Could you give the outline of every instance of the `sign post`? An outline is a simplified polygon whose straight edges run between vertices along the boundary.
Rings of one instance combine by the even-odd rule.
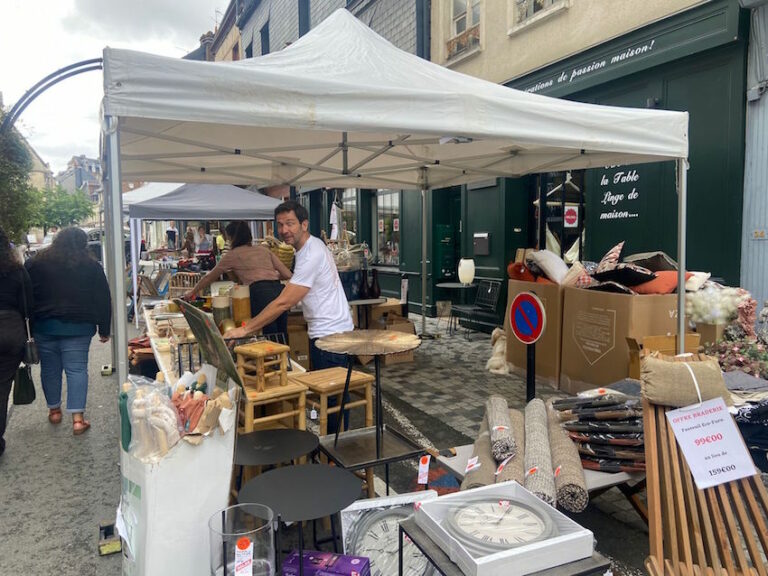
[[[522,292],[515,297],[510,308],[510,323],[513,333],[518,340],[527,346],[527,368],[526,391],[526,401],[530,402],[535,396],[535,344],[542,335],[546,325],[546,316],[544,307],[540,299],[533,292]]]

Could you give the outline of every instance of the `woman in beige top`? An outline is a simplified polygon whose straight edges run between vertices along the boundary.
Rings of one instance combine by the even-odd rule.
[[[283,286],[280,280],[289,280],[293,273],[269,250],[263,246],[253,246],[251,233],[246,221],[236,221],[228,224],[225,233],[232,247],[221,259],[218,264],[184,297],[188,299],[192,299],[228,271],[234,272],[240,284],[249,285],[250,293],[251,316],[255,317],[273,300],[282,292]],[[283,313],[280,317],[262,329],[263,334],[278,333],[287,334],[287,313]]]

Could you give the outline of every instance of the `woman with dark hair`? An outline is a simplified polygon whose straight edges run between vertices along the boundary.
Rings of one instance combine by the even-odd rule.
[[[102,266],[91,257],[87,249],[87,234],[78,227],[62,229],[55,238],[51,246],[26,263],[32,283],[35,301],[34,314],[34,335],[40,356],[42,386],[49,411],[48,420],[53,424],[61,423],[62,371],[66,374],[67,390],[66,410],[73,416],[73,433],[79,436],[91,426],[84,418],[88,386],[88,354],[91,341],[97,330],[102,343],[109,341],[111,318],[111,302],[108,284]]]
[[[6,233],[0,228],[0,425],[0,456],[4,453],[5,445],[4,435],[6,424],[8,400],[16,372],[22,360],[26,335],[24,320],[25,310],[24,301],[31,310],[33,299],[30,279],[12,247]]]
[[[248,285],[250,289],[251,316],[255,317],[273,300],[282,292],[283,286],[280,280],[289,280],[292,275],[289,269],[270,251],[265,246],[252,246],[252,236],[248,224],[242,220],[229,223],[224,231],[232,247],[224,254],[218,264],[184,297],[191,300],[226,272],[234,272],[240,284]],[[287,312],[263,328],[263,334],[287,334]]]

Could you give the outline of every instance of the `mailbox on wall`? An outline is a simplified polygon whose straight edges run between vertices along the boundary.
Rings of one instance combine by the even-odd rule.
[[[486,256],[490,254],[490,233],[486,232],[477,232],[473,234],[473,254],[476,256]]]

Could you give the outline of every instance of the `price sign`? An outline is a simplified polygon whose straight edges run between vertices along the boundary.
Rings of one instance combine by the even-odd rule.
[[[720,397],[703,403],[699,406],[692,406],[667,412],[666,416],[671,426],[698,488],[703,489],[756,474],[755,466],[739,432],[724,402]]]
[[[574,228],[578,227],[578,206],[570,206],[566,208],[564,214],[564,228]]]

